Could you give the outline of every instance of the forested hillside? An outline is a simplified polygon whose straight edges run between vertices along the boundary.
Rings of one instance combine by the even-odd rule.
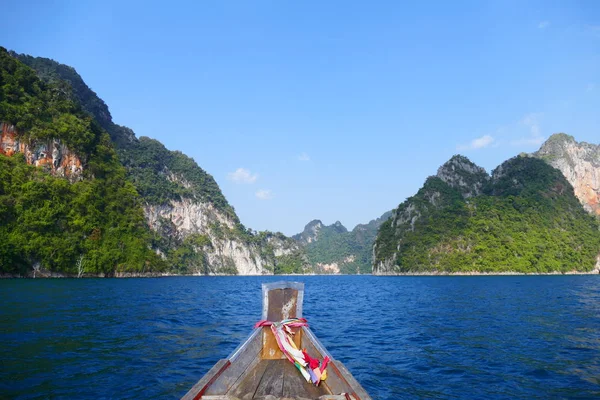
[[[321,221],[315,220],[307,224],[303,232],[292,237],[303,245],[309,262],[318,270],[327,273],[357,274],[367,274],[372,272],[372,251],[373,243],[379,227],[392,213],[388,212],[366,224],[359,224],[352,231],[348,231],[339,221],[329,226],[323,225]]]
[[[7,204],[18,204],[18,196],[31,197],[25,190],[39,180],[52,187],[60,185],[60,196],[49,189],[39,195],[37,206],[26,212],[36,213],[37,225],[46,227],[40,235],[50,241],[19,235],[20,229],[30,231],[30,226],[20,223],[20,207],[11,208],[6,215],[14,215],[9,224],[3,225],[3,234],[12,238],[3,242],[7,247],[3,272],[26,271],[33,268],[58,272],[112,275],[116,272],[141,272],[162,271],[185,274],[245,274],[304,273],[309,267],[303,252],[295,242],[283,235],[267,232],[256,234],[242,225],[212,176],[199,167],[194,160],[180,152],[166,149],[162,143],[146,137],[137,138],[132,130],[114,123],[107,106],[85,83],[73,68],[49,59],[9,53],[3,48],[3,91],[1,117],[5,154],[12,156],[3,160],[2,174],[11,178],[3,181],[4,190],[11,199]],[[88,250],[88,241],[79,242],[70,236],[91,240],[102,252]],[[70,211],[63,218],[59,212],[38,209],[42,203],[48,208]],[[87,207],[79,219],[74,204],[81,203]],[[23,154],[26,159],[22,164],[27,173],[15,174]],[[9,244],[13,242],[33,248],[27,253]],[[14,261],[15,256],[27,254],[26,259]],[[97,222],[81,225],[93,216]],[[69,242],[58,247],[51,243],[63,241]],[[84,201],[78,195],[80,190],[88,198]],[[27,163],[42,168],[26,167]],[[18,59],[36,70],[30,69]]]
[[[82,269],[89,273],[110,275],[122,271],[159,271],[165,268],[164,262],[150,249],[151,235],[146,226],[138,194],[132,184],[126,180],[126,171],[119,162],[108,134],[69,97],[70,89],[62,82],[44,83],[37,77],[35,72],[9,55],[5,48],[0,48],[0,121],[3,127],[0,160],[0,273],[24,273],[33,268],[77,274]],[[28,165],[28,161],[50,159],[47,154],[60,148],[69,150],[81,164],[81,175],[72,183],[51,165],[39,167]],[[55,144],[54,150],[47,148],[47,141]],[[56,163],[59,156],[55,154],[51,160]],[[23,154],[14,151],[24,149]]]
[[[443,166],[437,176],[430,177],[416,195],[408,199],[395,210],[392,217],[381,226],[375,242],[374,273],[383,274],[433,272],[505,272],[538,273],[578,271],[589,271],[595,268],[600,250],[600,234],[598,221],[586,212],[574,194],[573,188],[560,172],[543,161],[532,157],[520,156],[507,161],[493,171],[491,178],[480,174],[480,169],[462,157],[455,157]],[[481,193],[466,193],[464,182],[481,187]]]

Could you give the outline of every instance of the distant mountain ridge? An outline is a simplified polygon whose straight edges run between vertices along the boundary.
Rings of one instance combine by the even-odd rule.
[[[308,260],[316,270],[325,273],[362,274],[371,273],[372,255],[372,245],[378,229],[382,222],[390,216],[392,212],[388,212],[366,224],[359,224],[350,232],[340,221],[328,226],[324,225],[320,220],[314,220],[307,224],[302,232],[291,237],[304,247]]]
[[[73,68],[50,60],[0,50],[0,273],[48,270],[52,273],[114,275],[131,273],[220,274],[327,273],[372,273],[380,274],[450,272],[553,272],[586,271],[600,268],[598,222],[582,210],[600,217],[600,146],[576,141],[571,135],[559,134],[551,136],[536,153],[507,160],[490,174],[463,156],[454,156],[426,181],[417,194],[379,218],[348,231],[339,221],[326,227],[320,220],[311,221],[302,232],[290,239],[281,233],[255,232],[244,227],[212,176],[183,153],[166,149],[158,140],[136,136],[132,130],[114,123],[107,105],[89,88]]]
[[[519,156],[506,161],[493,171],[491,176],[463,156],[454,156],[438,170],[438,174],[428,178],[422,188],[393,211],[391,218],[382,224],[375,240],[373,274],[423,273],[506,273],[510,272],[535,273],[590,271],[599,269],[600,235],[598,221],[586,212],[575,195],[573,188],[560,171],[535,157]],[[558,138],[550,138],[550,143]]]

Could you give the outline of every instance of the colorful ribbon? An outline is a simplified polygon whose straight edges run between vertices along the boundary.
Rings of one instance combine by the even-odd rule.
[[[299,350],[293,340],[294,333],[291,328],[298,328],[304,326],[309,326],[305,318],[293,318],[277,322],[262,320],[255,324],[254,328],[270,326],[280,349],[286,357],[302,374],[307,381],[311,381],[314,385],[319,385],[320,381],[325,380],[327,376],[326,369],[330,360],[327,355],[322,361],[309,356],[305,349]]]

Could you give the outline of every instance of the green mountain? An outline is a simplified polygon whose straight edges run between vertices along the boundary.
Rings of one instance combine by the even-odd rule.
[[[600,250],[600,235],[598,221],[584,210],[574,193],[573,188],[560,171],[537,158],[521,156],[508,160],[493,171],[491,176],[462,156],[455,156],[440,168],[437,175],[428,178],[422,188],[393,211],[392,217],[381,225],[375,241],[373,270],[375,274],[418,273],[467,273],[472,272],[501,273],[505,272],[538,273],[578,271],[590,271],[598,267],[597,260]]]
[[[379,218],[371,221],[367,224],[359,224],[352,231],[348,231],[339,221],[331,225],[327,226],[318,220],[311,221],[300,234],[293,236],[304,248],[308,260],[315,270],[324,273],[360,274],[371,273],[373,243],[379,227],[392,213],[388,212]]]
[[[151,235],[145,224],[140,198],[134,187],[126,178],[126,171],[120,164],[108,134],[69,97],[69,89],[63,82],[45,83],[38,79],[35,72],[9,55],[5,48],[0,48],[0,123],[2,130],[0,144],[0,273],[21,274],[42,269],[50,271],[77,274],[82,271],[110,276],[118,272],[162,271],[166,264],[151,249]]]
[[[96,158],[92,157],[95,148],[84,141],[85,128],[71,121],[72,115],[90,125],[92,133],[102,140],[103,149],[108,152],[120,178],[135,198],[131,206],[138,217],[140,231],[134,237],[145,239],[143,248],[151,253],[150,261],[145,261],[143,268],[132,267],[127,260],[112,267],[112,273],[134,270],[143,272],[154,271],[190,274],[250,274],[295,273],[307,272],[309,267],[303,252],[295,241],[279,233],[261,232],[256,234],[242,225],[234,210],[224,197],[213,177],[197,165],[195,161],[178,151],[168,150],[158,141],[145,137],[137,138],[132,130],[114,123],[107,106],[85,83],[73,68],[49,59],[9,53],[2,48],[5,93],[0,114],[0,123],[4,125],[2,137],[4,153],[26,155],[25,165],[49,165],[46,174],[72,182],[76,181],[97,183]],[[70,259],[50,263],[35,256],[19,264],[25,269],[35,266],[52,271],[71,272],[79,257],[83,257],[86,273],[97,273],[88,262],[87,252],[77,250]],[[50,118],[46,114],[54,112],[55,100],[44,92],[59,93],[62,100],[73,108],[66,110],[58,128],[38,128]],[[19,99],[16,94],[30,91],[38,87],[43,88],[42,93],[34,92],[27,98]],[[37,140],[35,149],[21,146],[31,139]],[[13,235],[13,229],[6,226],[5,235]],[[43,115],[35,114],[34,109],[47,112]],[[53,198],[45,200],[50,204],[55,203]],[[70,183],[69,189],[80,184]],[[54,158],[53,151],[61,153]],[[5,162],[17,162],[11,159]]]

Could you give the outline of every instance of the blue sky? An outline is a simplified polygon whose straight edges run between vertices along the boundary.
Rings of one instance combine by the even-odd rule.
[[[349,228],[382,215],[415,193],[429,175],[454,154],[463,154],[489,171],[503,161],[522,152],[533,152],[553,132],[567,132],[579,140],[600,144],[600,1],[444,1],[422,2],[386,1],[365,2],[333,1],[174,1],[161,3],[120,1],[2,1],[3,28],[0,32],[0,45],[19,52],[51,58],[74,67],[108,105],[116,123],[132,127],[138,136],[154,137],[173,150],[182,150],[213,176],[247,228],[297,233],[313,218],[329,224],[339,220]]]

